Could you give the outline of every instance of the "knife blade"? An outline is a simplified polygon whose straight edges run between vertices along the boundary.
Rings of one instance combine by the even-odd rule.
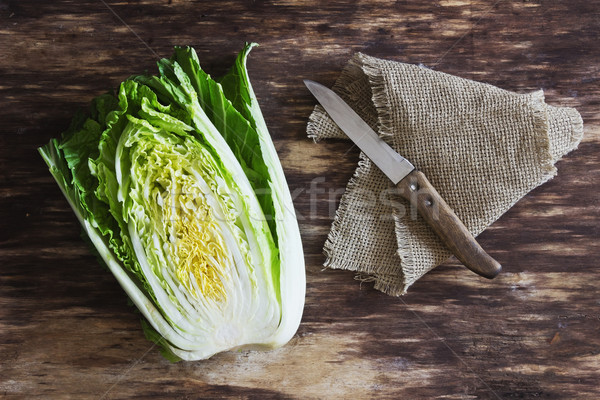
[[[442,241],[465,266],[472,271],[491,280],[501,271],[501,265],[484,251],[462,222],[439,194],[423,173],[414,167],[410,162],[395,151],[373,131],[370,127],[349,105],[334,92],[328,88],[316,82],[309,80],[304,80],[305,85],[337,125],[396,186],[399,195],[408,201],[412,209],[416,209],[419,214],[436,233]]]

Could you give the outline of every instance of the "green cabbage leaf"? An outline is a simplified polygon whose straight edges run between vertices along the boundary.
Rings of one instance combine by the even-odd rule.
[[[146,337],[160,345],[165,356],[172,360],[194,360],[207,358],[221,351],[237,349],[272,349],[286,344],[295,333],[301,320],[305,294],[304,259],[298,225],[291,197],[281,165],[247,74],[246,59],[254,44],[246,44],[228,73],[216,81],[202,70],[196,53],[192,47],[176,47],[172,58],[158,61],[159,74],[134,76],[123,82],[116,93],[102,95],[93,100],[89,114],[77,114],[68,130],[39,149],[51,172],[100,256],[144,317],[143,325]]]

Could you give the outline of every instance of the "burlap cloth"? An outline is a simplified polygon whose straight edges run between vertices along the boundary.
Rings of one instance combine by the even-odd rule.
[[[350,60],[332,89],[343,98],[397,151],[424,172],[434,186],[471,232],[477,236],[532,189],[552,178],[556,173],[555,162],[578,146],[583,134],[583,121],[576,109],[546,105],[542,90],[527,94],[519,94],[418,66],[378,59],[358,53]],[[343,195],[324,248],[327,267],[356,271],[359,279],[375,281],[375,288],[391,295],[401,295],[420,277],[447,259],[451,253],[422,219],[409,212],[407,204],[393,194],[391,182],[361,153],[358,166]],[[309,137],[315,140],[347,137],[318,105],[310,117],[307,129]]]

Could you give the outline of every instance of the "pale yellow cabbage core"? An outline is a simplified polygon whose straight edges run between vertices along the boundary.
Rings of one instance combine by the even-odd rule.
[[[222,267],[231,263],[225,248],[225,244],[219,226],[202,195],[192,197],[186,193],[176,196],[169,196],[167,202],[162,208],[166,231],[174,238],[175,244],[171,249],[173,258],[176,262],[174,271],[178,279],[188,291],[202,297],[221,302],[226,300],[226,292],[224,282],[227,277]],[[176,206],[177,203],[182,204],[193,205],[192,209],[182,206]]]

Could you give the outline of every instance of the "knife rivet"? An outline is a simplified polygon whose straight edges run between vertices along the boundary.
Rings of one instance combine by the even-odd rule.
[[[429,207],[432,206],[433,202],[431,198],[428,198],[424,200],[424,202],[425,206]]]
[[[416,191],[418,189],[418,185],[415,183],[411,183],[409,187],[412,191]]]

